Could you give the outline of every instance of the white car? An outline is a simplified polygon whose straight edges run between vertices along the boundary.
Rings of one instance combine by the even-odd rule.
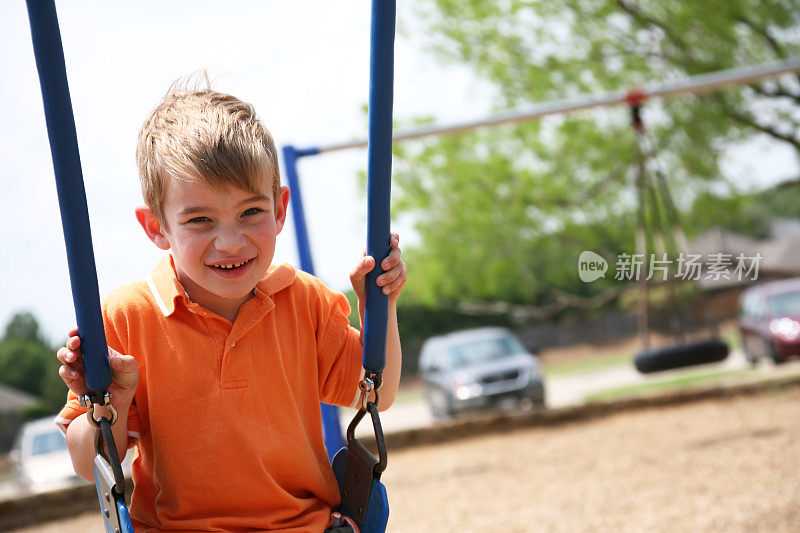
[[[47,417],[28,422],[22,426],[11,454],[11,459],[15,467],[18,485],[23,492],[39,493],[89,483],[75,474],[68,451],[64,435],[54,422],[54,417]],[[122,466],[126,476],[130,476],[132,456],[130,450]]]
[[[44,492],[87,482],[75,474],[67,448],[65,437],[55,424],[52,416],[25,423],[21,429],[11,454],[11,458],[16,470],[18,483],[21,489],[26,492]]]

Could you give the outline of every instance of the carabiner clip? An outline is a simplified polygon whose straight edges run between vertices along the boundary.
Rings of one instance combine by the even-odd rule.
[[[376,461],[373,469],[376,474],[382,473],[386,468],[388,461],[388,455],[378,409],[376,403],[372,402],[368,402],[365,408],[359,410],[347,428],[346,436],[349,450],[351,443],[357,443],[362,447],[361,443],[355,438],[355,429],[367,413],[368,411],[372,420],[374,434],[378,451],[379,459]]]

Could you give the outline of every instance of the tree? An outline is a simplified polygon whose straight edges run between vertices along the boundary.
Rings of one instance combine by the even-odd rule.
[[[32,314],[28,312],[21,312],[15,314],[8,323],[4,335],[3,340],[15,339],[44,344],[44,341],[40,335],[39,326],[38,322]]]
[[[496,83],[507,106],[564,98],[575,94],[610,90],[679,78],[734,67],[788,59],[799,52],[800,1],[796,0],[725,0],[660,2],[656,0],[566,0],[554,3],[541,0],[511,0],[504,2],[429,0],[422,16],[429,21],[434,48],[443,58],[470,64],[479,75]],[[710,105],[714,108],[708,116],[721,115],[748,132],[759,131],[799,149],[797,106],[800,102],[800,86],[797,75],[782,80],[750,86],[744,90],[698,97],[703,107]],[[715,116],[716,131],[726,136],[739,134]],[[780,102],[770,109],[764,109],[763,99]],[[695,110],[702,106],[688,105]]]
[[[408,287],[413,298],[431,301],[502,301],[556,308],[566,300],[579,304],[582,298],[597,298],[617,285],[611,278],[584,285],[576,275],[577,255],[583,250],[595,250],[612,263],[617,253],[634,251],[636,142],[628,111],[622,107],[402,145],[396,151],[397,212],[414,214],[421,245],[406,252],[416,271]],[[511,0],[504,2],[428,0],[422,11],[434,51],[446,61],[464,63],[497,87],[500,108],[514,108],[576,95],[664,82],[706,72],[788,58],[799,51],[800,1],[725,0],[660,2],[653,0],[568,0],[558,2]],[[664,172],[679,208],[688,209],[696,200],[727,186],[735,195],[743,186],[731,183],[720,171],[722,148],[760,134],[800,150],[800,82],[792,75],[782,80],[646,104],[648,170]]]
[[[58,409],[63,403],[66,396],[66,387],[57,374],[60,364],[55,357],[55,349],[51,347],[42,339],[38,322],[32,314],[25,312],[14,315],[7,325],[4,335],[0,341],[0,382],[42,398],[42,405],[34,411],[43,415]]]

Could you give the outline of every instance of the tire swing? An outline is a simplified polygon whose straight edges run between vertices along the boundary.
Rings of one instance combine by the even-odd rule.
[[[703,329],[708,330],[708,337],[701,340],[689,339],[686,328],[679,313],[674,280],[667,269],[666,276],[668,310],[667,317],[671,333],[676,342],[665,347],[650,347],[649,301],[649,275],[639,275],[639,334],[643,349],[633,357],[635,366],[640,373],[650,373],[690,366],[720,362],[727,358],[729,347],[720,337],[718,324],[713,320],[702,292],[695,281],[689,282],[695,300],[700,302]],[[645,128],[641,116],[641,107],[647,96],[641,91],[632,91],[625,99],[631,110],[632,124],[635,132],[638,158],[638,169],[636,179],[636,186],[638,197],[636,247],[640,257],[648,258],[648,242],[652,243],[653,252],[663,259],[667,258],[667,250],[688,250],[687,241],[681,228],[678,215],[664,175],[658,168],[653,172],[655,178],[648,173],[648,155],[645,146]]]

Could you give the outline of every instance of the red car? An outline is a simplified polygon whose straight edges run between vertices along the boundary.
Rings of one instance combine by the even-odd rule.
[[[781,363],[794,356],[800,356],[800,277],[765,283],[749,288],[742,293],[740,300],[741,307],[740,311],[739,326],[745,353],[748,360],[754,365],[760,358],[767,358],[776,363]]]

